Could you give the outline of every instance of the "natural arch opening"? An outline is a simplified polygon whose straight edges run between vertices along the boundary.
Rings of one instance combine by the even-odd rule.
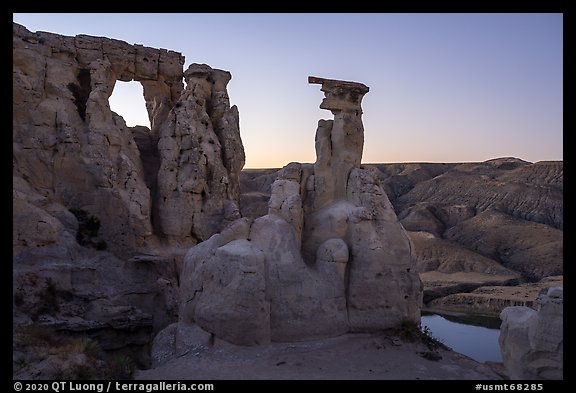
[[[136,81],[124,82],[120,81],[116,81],[112,94],[109,99],[110,109],[123,117],[128,127],[140,126],[151,127],[144,96],[142,83]]]
[[[151,128],[150,119],[147,111],[143,85],[139,82],[135,81],[126,82],[116,81],[112,94],[109,99],[110,108],[119,115],[122,116],[130,130],[140,154],[141,163],[144,171],[143,175],[145,183],[150,191],[151,209],[150,216],[154,234],[159,234],[159,224],[157,207],[155,202],[157,197],[157,176],[160,165],[160,158],[158,150],[158,133],[151,133]]]

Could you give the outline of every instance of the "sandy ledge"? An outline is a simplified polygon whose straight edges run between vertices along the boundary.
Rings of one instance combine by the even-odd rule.
[[[423,343],[401,343],[398,338],[379,334],[347,334],[339,337],[296,343],[274,343],[265,347],[238,347],[218,341],[213,347],[195,351],[170,361],[154,369],[135,372],[135,379],[212,380],[362,380],[468,380],[503,379],[486,365],[477,362],[461,354],[449,350],[439,349],[440,360],[428,360],[420,354],[429,350]]]

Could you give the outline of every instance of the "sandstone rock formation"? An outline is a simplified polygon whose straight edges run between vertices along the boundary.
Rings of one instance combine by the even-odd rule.
[[[316,164],[291,163],[280,171],[261,171],[251,182],[251,191],[240,196],[239,176],[244,163],[237,108],[231,105],[226,89],[230,73],[193,63],[184,73],[181,53],[129,44],[118,40],[83,35],[67,37],[45,32],[33,32],[13,23],[13,297],[15,377],[60,379],[58,361],[84,367],[89,359],[44,358],[30,342],[40,329],[70,337],[95,339],[104,351],[134,352],[139,366],[146,367],[152,336],[167,326],[153,343],[153,364],[205,347],[220,339],[243,345],[331,336],[350,331],[370,331],[398,325],[402,320],[418,321],[422,293],[416,270],[445,275],[459,282],[427,288],[429,296],[486,285],[562,273],[562,162],[529,163],[515,159],[499,159],[481,163],[361,165],[363,134],[361,101],[368,88],[362,84],[310,77],[309,82],[321,84],[326,97],[320,106],[333,112],[334,120],[320,120],[316,136]],[[141,82],[151,127],[127,127],[122,117],[110,110],[108,101],[117,80]],[[513,228],[504,237],[497,227]],[[490,241],[482,243],[477,231]],[[190,248],[181,272],[182,258]],[[467,277],[456,280],[463,270]]]
[[[154,333],[165,327],[177,318],[177,277],[174,261],[166,257],[136,257],[124,261],[106,252],[86,249],[78,245],[64,249],[22,254],[15,258],[13,292],[14,322],[14,356],[21,358],[21,364],[15,369],[20,377],[28,379],[34,367],[34,359],[38,356],[35,335],[61,334],[70,338],[94,340],[100,349],[107,352],[119,351],[130,356],[139,367],[146,367],[149,363],[149,345]],[[39,373],[36,378],[49,378],[57,375]]]
[[[108,101],[117,80],[149,80],[164,85],[168,95],[158,98],[165,101],[177,98],[182,88],[182,56],[178,53],[130,45],[120,41],[88,36],[66,37],[44,32],[31,33],[22,26],[13,24],[13,150],[14,172],[49,202],[57,202],[69,209],[83,209],[97,217],[102,224],[101,232],[112,250],[142,247],[152,234],[150,219],[150,191],[144,184],[142,167],[137,146],[129,130],[119,116],[111,112]],[[19,233],[17,246],[27,247],[26,233]],[[153,107],[151,118],[158,115]]]
[[[226,88],[231,73],[195,63],[183,72],[184,58],[180,53],[136,45],[113,39],[83,35],[68,37],[46,32],[30,32],[23,26],[13,23],[13,279],[15,331],[47,329],[92,337],[105,350],[136,348],[141,366],[145,366],[152,335],[177,319],[178,272],[183,256],[189,247],[221,230],[227,223],[239,217],[239,174],[244,164],[244,153],[239,132],[238,109],[230,104]],[[133,80],[142,84],[151,127],[127,127],[122,117],[111,111],[108,101],[116,82]],[[33,350],[16,334],[14,349],[23,365]],[[17,374],[23,378],[34,373],[25,369]],[[39,372],[38,377],[50,379],[56,376]]]
[[[184,56],[176,52],[145,47],[107,38],[86,36],[67,37],[45,32],[32,33],[19,24],[13,24],[13,165],[20,191],[25,189],[34,194],[27,202],[35,201],[29,209],[19,197],[15,204],[15,222],[21,211],[28,215],[28,227],[36,221],[38,229],[15,230],[14,247],[18,250],[34,245],[51,244],[58,240],[60,220],[48,218],[37,209],[50,213],[43,206],[60,204],[59,211],[84,210],[100,221],[100,234],[108,249],[117,254],[131,255],[158,245],[158,240],[168,239],[171,244],[190,246],[220,230],[226,223],[239,217],[239,173],[244,164],[244,154],[239,132],[238,110],[230,106],[226,86],[231,77],[228,72],[196,64],[183,73]],[[142,82],[152,130],[140,127],[132,130],[126,126],[122,118],[110,110],[108,101],[117,80]],[[183,76],[188,86],[183,90]]]
[[[213,69],[206,65],[192,64],[184,74],[187,84],[184,92],[170,113],[169,119],[160,126],[158,148],[160,155],[160,164],[158,180],[158,213],[161,233],[169,239],[180,242],[190,239],[186,244],[193,244],[198,241],[206,240],[230,222],[240,217],[239,206],[239,175],[245,160],[244,152],[239,131],[239,115],[236,106],[230,107],[226,86],[231,78],[230,72]]]
[[[548,289],[546,293],[541,294],[538,299],[539,307],[538,311],[525,307],[509,307],[503,310],[500,316],[502,320],[501,330],[499,341],[505,367],[511,379],[531,380],[536,379],[563,379],[563,287],[555,287]]]
[[[191,249],[185,257],[181,279],[180,324],[195,324],[216,337],[239,345],[254,345],[277,341],[292,341],[337,335],[350,331],[372,331],[398,326],[404,321],[418,322],[420,316],[421,284],[416,271],[413,249],[409,238],[400,224],[375,172],[360,165],[363,145],[363,134],[361,101],[368,88],[360,83],[346,82],[310,77],[309,82],[320,83],[326,96],[320,107],[332,111],[335,120],[320,120],[316,136],[317,161],[314,165],[291,163],[283,168],[272,185],[267,214],[254,220],[245,218],[235,221],[223,231]]]
[[[478,163],[422,163],[368,164],[363,167],[376,170],[382,186],[412,241],[417,259],[417,269],[424,284],[424,301],[426,305],[435,299],[434,308],[445,307],[451,310],[457,307],[459,311],[487,311],[499,313],[503,307],[522,301],[534,301],[533,297],[523,300],[517,299],[512,290],[496,294],[489,286],[511,286],[528,282],[536,282],[550,276],[561,275],[563,271],[563,234],[562,230],[563,194],[563,163],[549,161],[533,163],[514,158],[500,158]],[[270,195],[274,170],[244,170],[241,177],[241,208],[244,215],[256,218],[264,214],[265,208],[263,201]],[[484,286],[488,287],[481,297],[470,292]],[[494,299],[488,299],[489,294],[494,294]]]

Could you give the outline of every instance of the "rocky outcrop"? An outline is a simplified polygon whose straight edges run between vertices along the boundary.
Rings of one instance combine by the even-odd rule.
[[[235,221],[220,233],[190,249],[185,258],[181,277],[180,324],[195,324],[216,337],[239,345],[255,345],[278,341],[292,341],[337,335],[350,331],[372,331],[398,326],[404,321],[418,322],[421,302],[421,283],[416,272],[413,249],[409,238],[397,219],[392,206],[380,185],[377,173],[360,165],[363,143],[361,100],[368,88],[362,84],[309,77],[310,83],[320,83],[326,96],[320,107],[333,111],[334,120],[319,120],[316,136],[317,161],[314,165],[292,163],[283,168],[272,185],[267,214],[254,220],[246,218]]]
[[[535,309],[537,308],[537,298],[540,292],[545,291],[549,288],[563,285],[563,276],[554,276],[548,277],[536,283],[527,283],[519,284],[511,279],[504,276],[492,276],[492,282],[481,282],[471,289],[457,291],[461,293],[446,293],[427,303],[428,308],[444,311],[466,313],[474,313],[498,316],[506,307],[517,306],[523,306]],[[454,285],[458,281],[454,280],[449,284]],[[426,285],[430,283],[425,281]],[[427,280],[424,276],[423,280]]]
[[[422,273],[431,271],[443,273],[478,273],[492,275],[519,277],[518,273],[503,266],[494,260],[474,252],[454,242],[437,237],[430,233],[423,231],[408,233],[417,251],[417,259],[418,271]]]
[[[243,170],[240,174],[240,205],[241,215],[244,217],[257,218],[268,214],[268,201],[270,197],[272,183],[274,182],[278,174],[279,169],[252,169],[250,170]]]
[[[502,320],[501,330],[499,341],[505,367],[511,379],[529,380],[540,379],[563,379],[563,287],[554,287],[548,289],[546,293],[541,294],[538,298],[539,307],[538,311],[525,307],[509,307],[503,310],[500,316]]]
[[[87,249],[70,240],[70,244],[65,247],[40,248],[21,253],[14,259],[13,289],[14,351],[21,354],[21,361],[14,368],[23,379],[33,377],[30,367],[39,353],[33,348],[37,335],[61,334],[67,337],[94,340],[98,348],[106,352],[121,352],[132,357],[140,367],[148,367],[150,343],[153,334],[178,318],[176,264],[174,258],[143,256],[122,260],[107,252]],[[52,349],[56,352],[61,343],[55,342]]]
[[[129,45],[121,41],[83,35],[68,37],[43,32],[31,33],[22,26],[14,24],[13,33],[13,153],[14,173],[49,202],[60,203],[68,209],[82,209],[97,217],[102,224],[100,230],[110,250],[119,251],[144,247],[153,234],[150,219],[151,202],[149,189],[145,185],[139,152],[131,133],[121,118],[110,110],[108,102],[116,81],[147,80],[164,86],[162,96],[146,97],[147,101],[155,99],[174,105],[182,89],[182,65],[185,59],[177,52]],[[153,107],[149,113],[151,118],[159,118],[160,107]],[[22,234],[16,246],[27,247],[26,235]]]
[[[468,271],[472,260],[489,260],[519,274],[521,279],[534,282],[551,275],[561,275],[563,271],[562,197],[563,181],[563,162],[539,162],[532,164],[515,158],[501,158],[478,163],[458,164],[441,174],[429,179],[424,179],[416,183],[411,190],[400,196],[394,203],[400,219],[405,228],[413,233],[427,233],[432,236],[420,236],[416,247],[419,265],[430,271],[434,264],[443,272],[449,264],[455,267],[456,257],[465,249],[469,255],[459,271]],[[395,182],[390,176],[386,181]]]
[[[239,206],[239,175],[245,160],[243,147],[239,131],[239,115],[236,107],[230,107],[226,86],[231,77],[229,72],[213,69],[206,65],[192,64],[184,74],[187,84],[182,96],[170,113],[169,119],[160,127],[158,147],[160,158],[160,166],[158,180],[158,210],[161,232],[168,239],[177,243],[190,244],[207,239],[232,221],[240,217]]]
[[[440,238],[429,232],[420,231],[418,232],[408,232],[416,250],[418,270],[424,285],[423,301],[425,305],[430,306],[429,302],[435,299],[463,292],[469,292],[483,286],[492,285],[517,285],[520,280],[520,274],[503,266],[496,261],[478,254],[456,243]]]
[[[13,167],[19,194],[25,191],[29,194],[25,205],[20,194],[15,200],[15,221],[21,222],[20,214],[28,215],[26,227],[15,230],[14,247],[16,251],[29,247],[57,242],[61,231],[58,220],[46,206],[60,204],[59,211],[84,210],[100,222],[99,234],[109,250],[117,254],[133,255],[158,246],[165,238],[173,245],[190,246],[220,230],[228,222],[239,217],[239,174],[244,162],[244,154],[239,132],[238,110],[230,105],[226,86],[231,77],[230,73],[194,63],[183,73],[184,56],[176,52],[145,47],[107,38],[86,36],[67,37],[45,32],[33,33],[13,23]],[[108,101],[117,80],[140,82],[144,88],[144,95],[152,130],[141,127],[130,130],[120,116],[110,110]],[[183,88],[183,76],[188,86]]]
[[[361,116],[362,112],[361,105],[362,97],[370,90],[365,85],[357,83],[338,81],[314,77],[308,77],[309,83],[321,84],[325,97],[319,108],[330,110],[334,116],[334,120],[319,120],[315,143],[317,158],[314,168],[314,184],[313,209],[318,209],[335,200],[345,199],[346,195],[348,178],[352,169],[360,166],[362,155],[364,139],[364,131]]]
[[[535,282],[549,276],[563,274],[563,231],[555,227],[561,223],[555,218],[562,213],[563,162],[538,162],[533,164],[514,158],[500,158],[479,163],[422,163],[368,164],[363,167],[376,169],[382,187],[390,199],[415,248],[418,270],[424,285],[424,304],[438,298],[435,307],[457,308],[461,311],[499,312],[503,307],[528,301],[505,295],[503,299],[497,295],[490,301],[490,291],[481,298],[469,292],[484,286],[513,286],[526,281]],[[265,208],[263,201],[269,196],[273,170],[244,170],[241,177],[243,213],[255,217],[263,216]],[[520,207],[530,213],[520,213]],[[489,190],[488,194],[483,193],[484,188]],[[455,294],[444,300],[438,299]],[[549,219],[541,220],[547,214]]]
[[[393,163],[389,164],[371,164],[379,170],[381,182],[390,199],[395,207],[399,197],[407,193],[419,183],[432,179],[456,167],[459,164],[453,163]],[[397,213],[401,212],[397,209]]]
[[[184,72],[184,58],[180,53],[136,45],[113,39],[83,35],[68,37],[46,32],[30,32],[23,26],[13,23],[13,281],[15,330],[42,329],[93,338],[104,351],[135,350],[140,367],[148,366],[148,352],[152,336],[177,319],[177,294],[179,265],[189,247],[221,230],[227,223],[239,217],[239,174],[244,164],[244,153],[239,132],[238,109],[230,104],[226,88],[231,73],[194,63]],[[122,117],[111,111],[108,100],[117,81],[133,81],[142,84],[151,127],[127,127]],[[31,350],[26,341],[15,336],[14,347],[25,363]],[[31,371],[22,370],[17,374],[23,378],[34,376]]]
[[[468,300],[471,295],[474,291],[485,287],[498,286],[505,287],[518,285],[519,281],[517,275],[500,275],[471,272],[442,273],[437,271],[419,273],[424,286],[423,301],[425,308],[432,308],[442,310],[452,310],[455,306],[458,312],[472,313],[479,312],[484,314],[489,313],[493,313],[498,314],[502,308],[513,304],[508,299],[505,305],[500,308],[493,309],[473,307],[475,303]],[[484,301],[489,302],[492,297],[487,297]],[[462,303],[458,303],[455,299],[463,299]],[[481,300],[478,303],[484,304]]]

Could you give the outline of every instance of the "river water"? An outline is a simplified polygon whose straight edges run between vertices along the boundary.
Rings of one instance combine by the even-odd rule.
[[[456,316],[427,313],[423,312],[421,319],[421,327],[428,327],[432,336],[451,348],[455,351],[463,354],[480,362],[491,361],[498,362],[502,362],[502,359],[498,342],[500,330],[500,319],[496,317],[472,316],[460,315]]]

